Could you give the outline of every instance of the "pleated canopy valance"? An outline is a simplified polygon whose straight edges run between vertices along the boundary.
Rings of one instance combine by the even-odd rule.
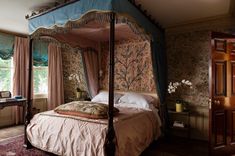
[[[5,60],[10,59],[13,55],[14,51],[13,53],[14,49],[14,44],[15,36],[6,34],[4,33],[0,33],[0,58]]]
[[[33,62],[34,66],[47,66],[48,64],[48,51],[47,53],[48,46],[48,42],[38,41],[34,43],[33,52]],[[0,33],[0,58],[4,60],[7,60],[12,58],[14,53],[14,47],[15,37],[16,36],[3,33]]]
[[[34,41],[33,48],[33,65],[36,66],[48,66],[48,42],[42,41],[36,41],[35,43]]]

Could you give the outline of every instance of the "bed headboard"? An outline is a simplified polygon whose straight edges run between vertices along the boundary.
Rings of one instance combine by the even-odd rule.
[[[156,86],[154,80],[152,65],[150,42],[148,41],[142,41],[130,40],[128,41],[120,41],[115,43],[115,74],[114,85],[116,90],[128,91],[149,92],[156,92]],[[100,88],[105,89],[103,90],[108,90],[108,82],[109,60],[109,49],[108,44],[104,44],[102,53],[100,53],[101,57],[100,62],[100,69],[103,74],[100,81]]]

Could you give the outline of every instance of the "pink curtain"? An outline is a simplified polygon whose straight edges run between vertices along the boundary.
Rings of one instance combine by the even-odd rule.
[[[49,44],[48,49],[48,108],[49,110],[53,109],[59,105],[63,104],[64,102],[64,95],[63,78],[62,61],[61,50],[59,47],[53,44]]]
[[[23,97],[27,97],[28,85],[28,71],[29,53],[29,41],[27,38],[15,37],[14,50],[13,60],[14,64],[13,86],[13,95],[22,95]],[[13,114],[15,117],[15,123],[18,124],[23,122],[23,109],[20,107],[17,106],[13,108]]]
[[[99,74],[98,59],[98,53],[95,51],[91,49],[90,49],[83,51],[83,55],[85,67],[85,69],[87,80],[89,91],[91,96],[94,97],[98,92],[99,86],[99,82],[98,78]]]

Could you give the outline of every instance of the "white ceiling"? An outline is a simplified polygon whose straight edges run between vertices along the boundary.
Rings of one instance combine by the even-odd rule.
[[[25,15],[32,13],[30,12],[32,11],[39,8],[40,7],[45,7],[43,6],[53,3],[51,2],[55,2],[55,0],[0,0],[0,30],[4,30],[12,32],[20,33],[24,34],[28,34],[28,22],[25,18]]]
[[[137,3],[141,3],[144,8],[150,12],[155,19],[164,27],[169,27],[183,23],[186,23],[192,21],[208,18],[229,14],[230,0],[136,0]],[[25,19],[25,15],[36,9],[46,5],[55,1],[56,0],[0,0],[0,30],[8,31],[13,32],[24,34],[28,34],[27,20]]]

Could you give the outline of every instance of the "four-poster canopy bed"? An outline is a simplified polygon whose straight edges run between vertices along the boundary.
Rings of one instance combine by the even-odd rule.
[[[161,115],[164,120],[164,112],[165,108],[164,101],[166,89],[166,62],[164,44],[164,32],[145,17],[133,4],[126,0],[79,0],[77,1],[73,1],[67,4],[47,12],[29,18],[30,44],[30,58],[32,57],[32,45],[34,39],[43,38],[54,38],[53,40],[73,47],[86,48],[94,45],[87,43],[92,40],[87,40],[88,36],[86,34],[92,34],[90,30],[97,32],[97,36],[92,36],[89,38],[99,39],[99,36],[103,35],[103,41],[109,41],[109,56],[110,60],[109,75],[108,113],[108,122],[107,135],[105,141],[105,151],[106,155],[115,155],[115,147],[114,114],[113,112],[114,108],[114,72],[115,56],[114,52],[115,40],[120,40],[132,37],[140,36],[142,39],[149,40],[151,45],[151,52],[154,75],[157,90],[160,101],[160,108]],[[32,116],[31,111],[32,106],[31,87],[30,88],[31,82],[32,60],[31,58],[29,64],[29,75],[28,104],[26,113],[25,128],[25,146],[29,148],[31,144],[27,136],[27,127],[29,124]],[[92,21],[94,25],[90,24]]]

